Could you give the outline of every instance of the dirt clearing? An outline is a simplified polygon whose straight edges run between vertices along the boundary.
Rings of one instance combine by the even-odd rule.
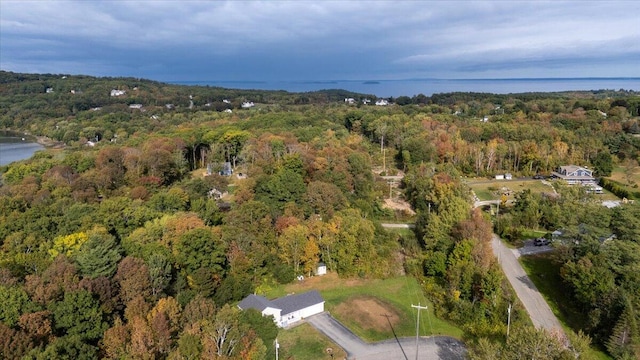
[[[358,324],[365,330],[373,330],[379,332],[389,331],[389,324],[394,327],[399,323],[400,319],[399,313],[393,306],[382,301],[374,297],[361,296],[351,298],[337,306],[333,311],[338,318],[347,318]]]

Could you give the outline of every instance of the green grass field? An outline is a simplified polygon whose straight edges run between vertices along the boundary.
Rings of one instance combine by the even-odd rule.
[[[636,194],[640,192],[640,167],[628,169],[622,166],[618,166],[614,168],[611,176],[607,178],[614,181],[620,186],[632,194]]]
[[[640,166],[632,169],[628,169],[622,166],[616,166],[612,172],[611,176],[609,178],[618,182],[631,188],[635,184],[640,186]],[[637,188],[635,188],[637,192]]]
[[[333,274],[329,274],[325,276],[310,278],[275,289],[267,297],[271,298],[281,296],[288,293],[297,293],[315,289],[321,293],[325,300],[325,309],[351,330],[366,341],[377,341],[393,338],[394,334],[399,337],[408,336],[415,336],[416,326],[416,310],[410,307],[419,303],[423,306],[428,306],[428,310],[421,312],[420,331],[421,335],[445,335],[461,338],[463,334],[460,329],[434,316],[432,307],[428,299],[424,295],[416,279],[409,277],[399,277],[388,279],[342,279]],[[368,314],[369,319],[363,319],[362,310],[358,308],[348,309],[360,301],[376,302],[377,307],[371,308],[381,312]],[[395,316],[397,321],[391,327],[385,316],[389,314]],[[369,325],[376,322],[378,326],[363,326],[363,322]]]
[[[433,313],[433,309],[429,301],[424,296],[416,280],[409,277],[400,277],[386,280],[372,280],[356,286],[332,289],[322,293],[327,302],[327,308],[330,312],[340,304],[359,297],[372,297],[380,300],[391,309],[397,311],[400,320],[393,328],[384,326],[384,332],[377,329],[366,329],[361,326],[359,319],[352,318],[353,313],[335,313],[336,318],[365,340],[376,341],[392,338],[395,333],[398,337],[407,336],[415,336],[416,316],[416,310],[410,306],[419,304],[427,306],[428,310],[421,313],[421,335],[447,335],[460,338],[463,332],[456,327],[442,320],[436,318]],[[382,318],[385,314],[371,314]]]
[[[534,193],[553,192],[552,188],[548,185],[543,184],[541,180],[491,180],[479,179],[477,180],[468,180],[467,183],[472,189],[480,200],[500,200],[502,193],[501,189],[506,188],[511,191],[507,197],[508,200],[513,200],[515,195],[522,190],[529,189]]]
[[[541,180],[490,180],[479,179],[477,180],[468,180],[467,184],[474,192],[480,201],[493,200],[497,200],[501,199],[503,187],[509,190],[507,200],[514,200],[518,192],[528,189],[535,193],[548,193],[553,192],[552,187],[543,183]],[[602,200],[619,200],[619,198],[605,189],[603,194],[593,195]]]
[[[309,324],[303,323],[303,324],[280,332],[278,339],[280,346],[280,359],[304,360],[331,359],[331,352],[334,359],[346,359],[346,352],[341,348],[319,332]],[[268,358],[272,358],[272,354],[268,354]]]

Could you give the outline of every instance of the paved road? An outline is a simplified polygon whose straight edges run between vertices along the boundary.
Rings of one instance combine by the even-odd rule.
[[[400,223],[381,223],[381,226],[385,228],[414,228],[415,226],[414,224]]]
[[[525,241],[524,246],[517,249],[516,258],[524,255],[531,255],[543,253],[552,251],[555,249],[549,245],[535,246],[533,239]]]
[[[475,201],[473,208],[478,207],[490,205],[496,205],[501,203],[501,200],[487,200],[481,201],[477,200],[479,201]],[[507,200],[506,204],[512,204],[516,201],[514,200]]]
[[[306,321],[335,342],[347,352],[348,359],[385,360],[407,360],[416,358],[416,341],[415,337],[396,338],[374,343],[366,343],[343,325],[325,312],[305,319]],[[441,336],[433,337],[420,337],[418,347],[419,358],[424,359],[458,360],[466,358],[466,349],[463,343],[453,338]]]
[[[559,322],[533,283],[528,277],[517,259],[519,256],[519,251],[510,249],[505,246],[496,234],[494,234],[492,242],[493,251],[499,262],[505,274],[528,313],[534,325],[538,328],[543,328],[550,331],[558,331],[563,332]]]

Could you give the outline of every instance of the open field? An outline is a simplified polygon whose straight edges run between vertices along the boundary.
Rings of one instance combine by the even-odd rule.
[[[620,183],[620,184],[627,185],[638,184],[636,185],[640,186],[640,165],[632,169],[628,169],[622,166],[616,166],[612,172],[611,176],[609,178]]]
[[[540,180],[497,180],[475,179],[471,179],[466,182],[469,187],[473,190],[480,201],[493,200],[499,200],[504,192],[507,196],[507,200],[514,200],[518,192],[528,189],[535,193],[553,193],[552,186],[544,183]],[[605,189],[603,194],[595,195],[599,200],[620,200],[615,195]]]
[[[520,257],[520,261],[529,277],[534,283],[548,304],[553,312],[564,327],[576,331],[584,325],[585,315],[572,305],[572,301],[568,296],[567,290],[560,276],[558,267],[552,260],[553,253],[548,252],[539,254]],[[593,349],[591,356],[595,359],[611,359],[608,355],[598,349]]]
[[[615,181],[621,188],[629,192],[637,200],[640,193],[640,166],[629,168],[622,166],[616,166],[611,175],[608,179]]]
[[[300,360],[333,359],[344,359],[348,356],[345,351],[326,337],[320,333],[312,326],[306,323],[300,325],[285,331],[281,331],[278,340],[280,347],[280,358],[285,359]],[[268,358],[272,358],[272,354],[268,354]]]
[[[302,281],[287,285],[279,291],[267,297],[273,297],[316,289],[321,293],[325,300],[325,309],[357,335],[366,341],[376,341],[393,338],[395,333],[398,337],[407,336],[415,336],[415,327],[416,311],[411,305],[429,306],[429,310],[421,312],[420,331],[422,335],[448,335],[458,338],[462,337],[462,331],[456,327],[442,320],[435,318],[430,302],[424,296],[417,281],[413,278],[407,277],[398,277],[384,280],[376,279],[341,279],[335,274],[331,273],[324,276],[308,278]]]
[[[469,185],[481,201],[486,200],[499,200],[504,192],[509,200],[513,200],[515,195],[522,190],[529,189],[535,193],[553,192],[552,187],[544,184],[541,180],[497,180],[473,179],[467,181],[467,185]]]

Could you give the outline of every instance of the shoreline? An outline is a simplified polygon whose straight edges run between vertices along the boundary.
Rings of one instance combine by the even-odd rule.
[[[52,139],[45,136],[35,136],[36,142],[44,147],[48,149],[62,149],[66,146],[64,142],[56,141]]]
[[[6,137],[7,136],[20,138],[21,136],[23,140],[28,140],[29,142],[36,143],[46,148],[61,149],[67,145],[65,143],[60,141],[56,141],[48,137],[39,135],[33,135],[27,132],[18,130],[6,129],[0,129],[0,133],[4,133]]]

